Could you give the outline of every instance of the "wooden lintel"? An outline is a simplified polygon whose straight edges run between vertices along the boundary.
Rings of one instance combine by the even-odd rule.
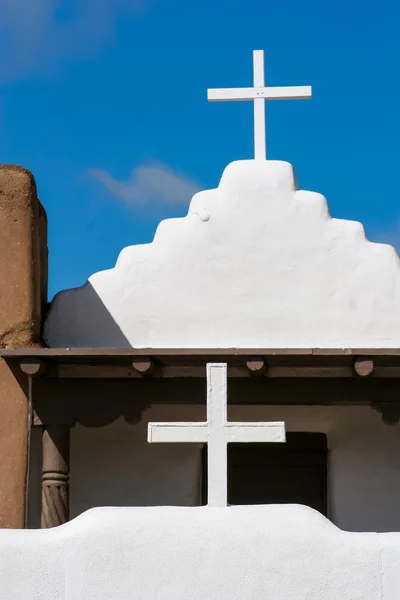
[[[37,377],[43,375],[47,369],[47,365],[45,361],[39,358],[31,357],[33,358],[25,357],[20,360],[20,368],[25,374],[33,377]]]
[[[268,373],[269,377],[274,378],[346,378],[354,376],[352,368],[344,366],[276,366],[274,367],[268,367]]]
[[[400,348],[260,348],[144,348],[140,349],[130,348],[4,348],[0,350],[0,357],[7,359],[38,358],[45,360],[50,359],[56,362],[62,362],[66,359],[72,361],[74,357],[89,361],[97,358],[103,360],[108,359],[129,359],[134,360],[138,357],[164,358],[191,357],[215,358],[220,357],[248,357],[249,361],[252,356],[268,358],[275,357],[317,356],[322,357],[358,357],[400,357]]]
[[[142,379],[144,374],[132,366],[124,365],[94,365],[72,364],[59,364],[57,371],[59,378],[120,379],[124,379],[128,378],[135,379]],[[206,367],[205,366],[165,366],[161,369],[155,369],[152,378],[156,379],[165,378],[201,378],[206,377]],[[248,370],[244,367],[229,367],[228,374],[231,377],[249,377]]]
[[[59,378],[106,379],[142,379],[144,375],[131,365],[91,365],[68,363],[58,365],[57,374]],[[267,373],[270,378],[354,378],[355,368],[351,366],[308,365],[296,366],[278,365],[268,366]],[[156,369],[151,378],[155,379],[166,378],[204,378],[206,374],[205,366],[180,366],[165,366],[161,369]],[[376,366],[371,374],[372,378],[400,378],[400,366]],[[246,366],[228,366],[228,378],[247,378],[252,376],[246,362]]]

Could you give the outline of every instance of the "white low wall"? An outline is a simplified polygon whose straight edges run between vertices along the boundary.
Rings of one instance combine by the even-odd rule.
[[[142,422],[133,427],[121,420],[107,427],[92,430],[77,425],[71,432],[71,513],[73,517],[95,506],[142,506],[157,505],[194,506],[200,504],[201,474],[201,447],[195,444],[147,444],[147,422],[152,421],[201,420],[205,418],[205,408],[198,406],[165,406],[157,405],[144,413]],[[379,414],[367,406],[340,407],[304,406],[236,406],[229,409],[229,419],[234,420],[286,421],[287,431],[322,432],[327,434],[329,450],[328,484],[329,492],[329,518],[341,529],[351,531],[400,531],[400,428],[384,425]],[[31,468],[30,511],[30,525],[37,528],[40,523],[40,431],[35,430],[34,449]]]
[[[63,527],[45,531],[0,530],[0,566],[1,598],[9,600],[312,600],[397,600],[400,596],[400,534],[359,534],[343,532],[317,513],[305,506],[273,506],[214,508],[177,508],[165,507],[143,508],[105,508],[91,510]]]

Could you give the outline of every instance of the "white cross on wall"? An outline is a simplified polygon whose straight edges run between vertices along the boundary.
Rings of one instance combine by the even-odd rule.
[[[148,428],[148,439],[150,443],[159,442],[208,443],[208,506],[221,507],[227,506],[227,444],[231,442],[247,443],[252,442],[285,442],[285,425],[281,422],[240,422],[236,423],[227,421],[227,364],[213,363],[215,364],[207,364],[207,422],[149,423]]]
[[[307,99],[311,98],[312,92],[311,86],[273,87],[265,87],[264,51],[260,50],[253,51],[254,75],[254,88],[242,88],[208,89],[208,101],[235,101],[254,100],[254,151],[256,160],[266,160],[265,111],[265,100],[303,99]]]

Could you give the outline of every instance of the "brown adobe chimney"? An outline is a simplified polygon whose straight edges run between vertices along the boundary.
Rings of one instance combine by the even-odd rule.
[[[41,345],[41,323],[47,296],[47,219],[45,211],[38,198],[34,178],[28,170],[14,165],[0,165],[0,348],[15,348]],[[11,368],[0,358],[0,528],[23,528],[25,521],[25,494],[28,459],[28,423],[29,417],[28,394],[28,379],[19,368]]]

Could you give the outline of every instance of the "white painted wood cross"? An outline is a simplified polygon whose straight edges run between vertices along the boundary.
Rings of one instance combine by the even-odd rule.
[[[208,443],[208,505],[215,507],[227,506],[227,443],[232,442],[248,443],[253,442],[285,442],[285,427],[283,422],[242,422],[236,423],[227,421],[227,364],[212,363],[207,365],[207,422],[149,423],[148,430],[148,439],[150,443],[159,442]]]
[[[303,99],[307,99],[311,98],[312,92],[311,86],[273,87],[265,87],[264,51],[260,50],[253,51],[254,88],[242,88],[208,89],[208,101],[235,101],[254,100],[254,151],[256,160],[266,160],[266,155],[265,108],[265,100]]]

